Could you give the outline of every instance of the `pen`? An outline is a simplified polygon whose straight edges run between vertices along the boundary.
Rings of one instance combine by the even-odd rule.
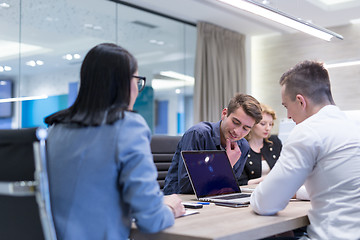
[[[208,202],[197,202],[197,204],[207,205],[211,204]]]

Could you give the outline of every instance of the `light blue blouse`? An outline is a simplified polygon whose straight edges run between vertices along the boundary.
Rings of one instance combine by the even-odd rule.
[[[56,231],[59,239],[97,239],[128,239],[132,218],[140,230],[144,232],[157,232],[174,224],[173,212],[163,203],[163,194],[160,190],[157,181],[157,172],[153,160],[150,148],[150,131],[144,119],[136,113],[126,112],[124,118],[111,125],[103,125],[96,127],[80,127],[74,124],[56,124],[49,128],[49,132],[47,144],[48,154],[48,164],[50,187],[50,193]]]

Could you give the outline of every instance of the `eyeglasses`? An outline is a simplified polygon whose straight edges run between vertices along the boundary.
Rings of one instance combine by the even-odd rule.
[[[145,87],[146,81],[146,77],[140,76],[136,76],[134,75],[133,77],[138,79],[137,83],[138,85],[138,91],[141,92]]]

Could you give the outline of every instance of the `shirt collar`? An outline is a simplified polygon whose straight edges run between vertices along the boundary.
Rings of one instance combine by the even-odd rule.
[[[213,139],[213,140],[216,145],[217,146],[221,147],[220,128],[221,120],[215,123],[213,123],[212,133]]]

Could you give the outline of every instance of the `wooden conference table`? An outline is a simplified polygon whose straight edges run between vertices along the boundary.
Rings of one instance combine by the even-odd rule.
[[[290,202],[287,207],[276,215],[272,216],[261,216],[254,213],[250,207],[234,208],[218,206],[211,203],[198,210],[199,214],[190,215],[176,219],[173,226],[159,233],[153,234],[146,234],[142,233],[133,225],[130,239],[140,240],[145,239],[163,240],[167,239],[176,240],[196,240],[194,239],[208,240],[212,239],[217,240],[228,240],[233,239],[240,240],[244,239],[249,240],[262,238],[291,230],[308,225],[309,221],[307,215],[308,211],[311,207],[310,202],[294,200]],[[185,202],[197,202],[195,195],[179,195]]]

